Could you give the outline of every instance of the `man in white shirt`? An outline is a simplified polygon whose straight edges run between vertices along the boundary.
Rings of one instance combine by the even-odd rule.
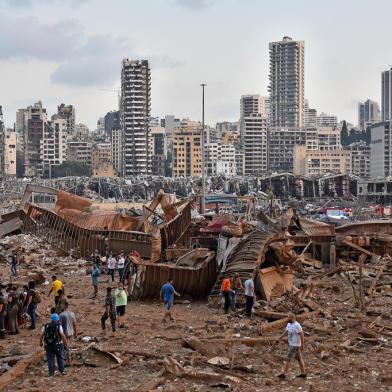
[[[297,377],[306,378],[305,366],[302,354],[304,346],[304,333],[301,325],[297,322],[294,314],[290,313],[288,317],[288,323],[285,330],[282,334],[276,341],[275,344],[287,334],[288,336],[288,344],[289,346],[286,360],[283,368],[283,372],[277,377],[284,379],[290,367],[291,360],[294,359],[298,360],[301,372]]]
[[[110,254],[107,261],[108,275],[112,277],[111,278],[112,282],[114,282],[114,278],[116,263],[116,259],[112,256],[114,255]]]
[[[248,279],[244,282],[244,287],[246,302],[246,314],[248,318],[252,318],[252,310],[254,302],[255,296],[254,283],[253,278],[253,274],[251,274]]]
[[[118,270],[119,274],[120,282],[122,282],[124,278],[124,274],[125,262],[124,253],[121,253],[118,260],[117,265]]]

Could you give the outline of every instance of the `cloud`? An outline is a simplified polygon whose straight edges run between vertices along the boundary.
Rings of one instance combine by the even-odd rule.
[[[175,3],[184,7],[189,8],[195,10],[199,10],[207,8],[213,5],[214,0],[175,0]]]
[[[75,86],[111,85],[119,78],[121,59],[132,54],[132,49],[128,41],[123,38],[116,38],[109,35],[94,35],[88,39],[86,43],[77,48],[75,52],[75,56],[62,64],[51,74],[51,81],[54,83]]]
[[[0,60],[10,60],[19,59],[26,60],[33,59],[58,61],[74,55],[74,49],[78,42],[82,29],[80,25],[74,20],[65,20],[54,23],[42,23],[35,17],[23,17],[12,19],[6,17],[0,14],[1,21],[0,28],[1,45],[0,46]]]
[[[56,5],[60,3],[63,5],[68,5],[73,7],[78,6],[84,5],[86,3],[90,1],[91,0],[8,0],[6,1],[7,5],[14,7],[23,8],[24,8],[32,6],[35,4],[42,5]]]

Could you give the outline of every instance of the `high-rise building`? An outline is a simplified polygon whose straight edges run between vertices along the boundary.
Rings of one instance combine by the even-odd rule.
[[[114,168],[119,175],[122,171],[122,159],[123,155],[122,142],[123,138],[122,137],[122,129],[120,128],[112,128],[111,133],[111,139],[110,137],[112,152],[112,159]]]
[[[269,43],[270,67],[269,81],[270,105],[270,125],[274,127],[304,127],[304,111],[305,107],[304,96],[304,41],[293,41],[292,38],[285,36],[282,41]]]
[[[184,177],[200,176],[202,173],[201,163],[202,159],[201,136],[201,123],[186,119],[181,121],[181,126],[174,129],[173,138],[173,156],[172,158],[173,162],[172,167],[173,177],[185,176]]]
[[[122,61],[121,82],[121,100],[120,105],[122,134],[123,140],[123,157],[122,161],[123,167],[122,173],[124,176],[143,175],[150,173],[150,161],[148,152],[149,136],[149,128],[151,97],[151,77],[149,64],[147,60],[131,60],[125,59]]]
[[[330,115],[323,112],[317,116],[317,126],[320,127],[333,127],[331,128],[337,127],[337,117],[334,115]]]
[[[269,102],[268,98],[260,95],[242,95],[240,101],[240,118],[254,113],[258,113],[266,115],[268,114]]]
[[[360,130],[364,130],[368,127],[373,124],[381,121],[381,115],[378,103],[369,99],[364,102],[360,102],[358,105],[358,127]]]
[[[259,174],[267,172],[268,161],[267,136],[267,130],[268,118],[266,115],[259,113],[252,113],[242,118],[243,130],[242,140],[243,140],[242,146],[245,158],[245,175]]]
[[[7,176],[16,176],[16,157],[17,137],[17,133],[12,129],[7,129],[4,134],[4,174]],[[1,129],[1,124],[0,127]]]
[[[44,132],[47,122],[47,113],[45,108],[43,108],[41,100],[26,109],[22,109],[18,111],[20,118],[23,114],[24,150],[24,155],[25,175],[31,177],[40,176],[42,169],[42,163],[41,144],[44,137]]]
[[[64,119],[65,121],[66,129],[67,133],[70,137],[73,133],[75,128],[75,108],[71,105],[66,105],[62,102],[58,107],[57,115]]]
[[[149,150],[150,148],[149,154],[151,158],[151,174],[158,176],[164,176],[165,172],[167,152],[167,141],[165,132],[165,128],[159,125],[155,125],[150,127],[150,132],[149,139],[150,137]]]
[[[370,161],[370,174],[371,178],[383,177],[383,178],[392,176],[392,157],[391,153],[392,149],[392,120],[376,124],[371,126]]]
[[[305,100],[304,117],[304,127],[307,128],[313,128],[317,127],[317,110],[315,109],[310,108],[309,105],[308,100]]]
[[[5,174],[5,128],[3,118],[2,107],[0,104],[0,179],[4,179],[3,178]]]
[[[382,90],[381,103],[382,121],[388,121],[392,119],[392,66],[391,69],[386,71],[382,72],[382,84],[381,88]]]
[[[120,121],[120,112],[118,111],[111,111],[106,114],[104,118],[104,122],[105,134],[106,139],[109,140],[111,139],[111,133],[113,129],[119,129],[121,128]]]
[[[112,177],[116,175],[116,173],[113,166],[112,155],[111,143],[99,143],[94,146],[92,157],[92,167],[94,176],[103,177]]]
[[[306,129],[306,150],[318,150],[322,151],[329,150],[341,149],[341,143],[340,132],[336,128],[330,127],[318,127]]]
[[[362,141],[360,142],[356,142],[349,145],[343,149],[347,150],[351,152],[352,162],[352,174],[353,174],[363,179],[370,178],[370,153],[371,147],[366,142]]]

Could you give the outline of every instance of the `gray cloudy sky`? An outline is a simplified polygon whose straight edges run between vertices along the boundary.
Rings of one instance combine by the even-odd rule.
[[[257,93],[267,95],[268,73],[268,42],[279,40],[285,35],[305,41],[305,94],[310,106],[356,123],[357,101],[369,98],[380,101],[381,71],[387,69],[392,62],[392,34],[391,25],[392,3],[388,0],[142,0],[0,0],[0,103],[3,107],[6,124],[10,127],[15,120],[15,110],[41,99],[51,115],[60,102],[75,104],[78,122],[86,123],[94,130],[97,119],[108,111],[117,108],[117,93],[100,89],[119,89],[121,58],[149,58],[152,69],[152,114],[158,116],[171,113],[181,117],[200,119],[200,82],[206,82],[206,117],[208,123],[225,120],[236,120],[239,115],[239,97],[243,94]]]

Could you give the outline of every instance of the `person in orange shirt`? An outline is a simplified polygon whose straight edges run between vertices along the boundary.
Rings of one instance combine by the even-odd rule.
[[[231,304],[231,295],[233,291],[231,288],[231,282],[229,278],[224,278],[221,285],[221,291],[222,295],[224,298],[224,309],[226,315],[229,311]]]

